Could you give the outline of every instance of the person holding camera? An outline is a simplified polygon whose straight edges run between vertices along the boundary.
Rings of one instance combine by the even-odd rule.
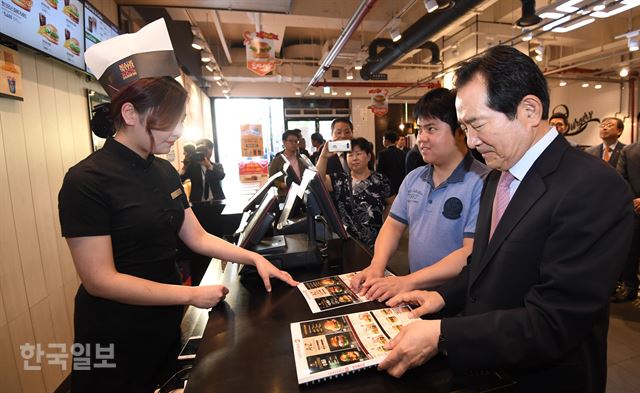
[[[214,163],[210,161],[213,150],[213,142],[207,139],[202,139],[198,141],[195,152],[186,156],[184,162],[185,165],[180,172],[180,177],[183,182],[189,178],[191,181],[191,192],[189,196],[190,202],[195,202],[211,200],[221,200],[226,198],[220,182],[225,178],[225,173],[222,165],[218,163]]]

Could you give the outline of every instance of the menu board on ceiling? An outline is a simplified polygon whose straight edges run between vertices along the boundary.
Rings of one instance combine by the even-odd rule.
[[[84,69],[83,15],[83,4],[77,0],[0,0],[0,33],[4,34],[38,50],[81,69]]]
[[[116,26],[94,7],[90,3],[86,2],[85,5],[85,50],[97,43],[114,37],[120,34]]]

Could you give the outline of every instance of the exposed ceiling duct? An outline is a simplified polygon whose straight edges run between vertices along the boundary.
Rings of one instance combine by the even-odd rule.
[[[373,59],[371,59],[365,64],[360,72],[362,79],[369,80],[372,74],[380,72],[391,65],[406,53],[414,49],[419,47],[439,31],[481,3],[481,0],[460,0],[455,2],[454,6],[442,13],[438,12],[430,13],[426,14],[402,33],[402,38],[392,47],[386,48]]]

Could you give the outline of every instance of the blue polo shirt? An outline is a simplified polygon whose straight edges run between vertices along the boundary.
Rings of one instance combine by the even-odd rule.
[[[485,165],[476,160],[468,153],[448,178],[436,188],[433,182],[433,166],[429,165],[417,168],[408,174],[402,183],[390,212],[391,217],[409,227],[409,265],[411,273],[434,264],[452,252],[462,247],[464,237],[473,238],[474,236],[484,178],[489,171]]]

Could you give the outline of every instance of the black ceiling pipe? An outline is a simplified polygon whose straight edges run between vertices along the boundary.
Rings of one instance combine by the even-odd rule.
[[[378,51],[379,48],[391,48],[394,46],[394,42],[390,39],[384,38],[375,38],[370,44],[368,49],[369,51],[369,57],[366,61],[377,61]]]
[[[481,2],[480,0],[458,0],[453,7],[441,13],[437,12],[426,14],[402,33],[402,37],[393,47],[385,49],[377,55],[377,62],[368,61],[363,67],[360,73],[362,79],[368,80],[372,74],[379,72],[391,65],[402,56],[408,52],[420,46],[432,36]]]
[[[541,22],[541,18],[535,14],[535,0],[521,0],[522,6],[521,11],[522,13],[522,17],[516,21],[516,25],[522,27],[526,27],[535,25]]]
[[[430,50],[432,55],[431,59],[430,64],[439,64],[440,62],[440,50],[437,44],[431,41],[427,41],[419,48],[423,49],[427,49]]]

